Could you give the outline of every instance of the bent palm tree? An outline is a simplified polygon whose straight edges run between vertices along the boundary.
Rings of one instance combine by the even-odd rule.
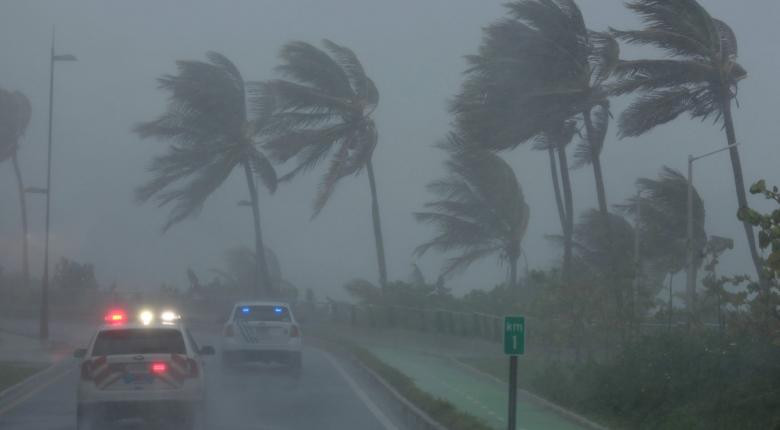
[[[678,171],[664,166],[656,179],[642,178],[637,180],[640,216],[635,225],[639,227],[642,246],[642,254],[648,257],[656,269],[672,276],[685,268],[687,204],[688,180]],[[705,211],[703,202],[695,187],[693,191],[694,261],[694,271],[700,267],[703,261],[701,255],[707,241],[707,235],[705,229]],[[627,199],[625,204],[616,205],[617,209],[636,218],[637,214],[637,196]],[[695,288],[686,292],[689,305],[695,304],[696,292]]]
[[[283,63],[276,69],[290,80],[274,80],[260,84],[253,91],[253,107],[264,115],[272,115],[273,120],[267,131],[275,135],[266,145],[275,161],[284,163],[295,157],[298,165],[281,179],[286,180],[313,168],[319,163],[330,156],[330,164],[321,182],[314,204],[314,217],[322,210],[342,178],[358,174],[366,168],[372,200],[372,214],[380,284],[383,288],[388,281],[375,176],[372,161],[373,152],[377,142],[377,130],[371,116],[378,103],[379,95],[374,83],[366,74],[356,55],[350,49],[323,39],[325,51],[305,42],[290,42],[281,49],[280,56]]]
[[[23,181],[18,159],[19,141],[24,134],[31,118],[31,105],[29,100],[23,93],[16,91],[12,93],[0,88],[0,163],[8,159],[12,162],[17,183],[20,204],[23,240],[22,245],[23,280],[25,292],[29,287],[29,277],[28,226],[25,194]]]
[[[514,288],[517,284],[517,263],[522,251],[521,243],[526,231],[529,219],[529,208],[524,200],[522,190],[511,167],[497,155],[483,150],[470,148],[462,136],[451,134],[442,147],[452,155],[445,165],[449,174],[446,178],[430,183],[427,188],[441,199],[425,204],[427,211],[415,213],[417,221],[434,224],[439,234],[434,239],[419,246],[415,252],[419,257],[432,249],[440,252],[461,251],[459,255],[448,260],[441,274],[446,277],[460,270],[465,270],[473,261],[493,255],[498,255],[500,261],[507,262],[510,267],[509,284]]]
[[[258,148],[257,131],[263,127],[265,118],[250,119],[247,113],[244,81],[236,66],[221,54],[211,52],[207,54],[208,62],[194,61],[177,61],[178,75],[166,75],[159,79],[160,88],[170,93],[167,111],[155,120],[137,125],[134,130],[143,138],[151,137],[171,142],[165,153],[154,158],[148,169],[154,178],[136,190],[137,199],[143,203],[154,197],[160,206],[173,205],[164,227],[164,231],[181,221],[199,213],[208,197],[237,169],[243,170],[249,191],[254,222],[255,242],[255,265],[254,288],[269,295],[274,288],[265,257],[263,243],[256,180],[257,175],[269,191],[274,192],[277,184],[277,176],[270,162]]]
[[[606,219],[607,207],[600,156],[607,130],[609,116],[607,94],[603,86],[618,59],[618,47],[611,35],[588,31],[578,6],[571,0],[519,0],[507,4],[510,16],[487,27],[479,53],[469,57],[468,79],[451,107],[460,127],[492,150],[510,149],[544,134],[568,135],[559,131],[584,125],[586,136],[576,152],[574,167],[590,163],[594,168],[599,209]],[[565,195],[570,186],[564,147],[572,140],[573,134],[566,139],[534,147],[548,151],[559,216],[568,245],[564,246],[564,277],[569,278],[573,219],[572,206]],[[558,186],[558,169],[562,175],[563,198]],[[558,152],[559,160],[556,165],[554,152]]]
[[[737,83],[748,75],[746,70],[736,62],[738,50],[736,36],[726,23],[714,18],[695,0],[633,0],[626,5],[641,16],[647,27],[637,31],[612,31],[616,37],[628,43],[653,46],[662,50],[670,58],[621,61],[614,70],[621,80],[610,89],[612,94],[618,95],[637,92],[641,95],[621,115],[619,125],[621,137],[633,137],[641,135],[686,113],[695,118],[706,119],[714,115],[716,122],[722,122],[729,146],[737,143],[731,105],[736,95]],[[730,155],[739,208],[747,207],[745,187],[738,147],[731,146]],[[754,266],[760,280],[765,284],[761,258],[758,253],[752,228],[747,222],[742,222],[745,232]]]

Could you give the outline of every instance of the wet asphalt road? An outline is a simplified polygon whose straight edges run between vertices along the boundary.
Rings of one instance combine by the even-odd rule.
[[[205,371],[207,376],[208,396],[208,429],[267,430],[341,429],[346,430],[396,430],[381,412],[378,414],[370,392],[366,394],[344,370],[345,366],[325,352],[307,346],[304,351],[304,369],[299,378],[280,367],[256,365],[245,366],[235,369],[223,369],[217,356],[206,358]],[[0,414],[0,430],[64,430],[75,429],[76,400],[75,395],[78,372],[76,360],[72,360],[67,373],[46,382],[44,387],[22,403]],[[196,340],[201,344],[217,345],[219,341],[215,337],[195,332]],[[145,428],[141,424],[119,428]]]

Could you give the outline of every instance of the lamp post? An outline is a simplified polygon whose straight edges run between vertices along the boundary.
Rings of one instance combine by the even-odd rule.
[[[77,61],[76,57],[69,54],[55,54],[55,32],[53,27],[50,57],[50,80],[49,103],[48,138],[47,163],[47,173],[45,193],[46,199],[45,230],[44,262],[40,311],[40,318],[39,335],[40,339],[44,340],[48,339],[48,319],[49,321],[48,308],[49,278],[49,254],[50,212],[52,149],[53,100],[54,84],[54,67],[56,62],[61,61]]]
[[[635,273],[634,271],[634,281],[630,299],[631,299],[631,324],[636,327],[635,321],[636,311],[636,298],[639,292],[641,281],[641,267],[640,244],[641,207],[641,198],[642,190],[638,189],[636,193],[636,209],[635,207],[636,215],[634,230],[634,241],[633,248]]]
[[[693,165],[694,161],[731,149],[739,145],[739,143],[735,143],[713,151],[709,152],[699,156],[688,155],[688,171],[687,180],[688,184],[687,191],[687,204],[686,217],[687,221],[686,232],[686,240],[687,244],[686,251],[686,291],[688,298],[688,304],[689,308],[688,317],[690,322],[692,307],[695,301],[695,283],[693,265],[694,267],[693,228]]]

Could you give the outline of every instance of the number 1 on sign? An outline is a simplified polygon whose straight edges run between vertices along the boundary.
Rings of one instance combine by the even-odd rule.
[[[512,336],[513,340],[513,349],[517,350],[516,349],[518,348],[517,341],[517,336],[515,335]]]

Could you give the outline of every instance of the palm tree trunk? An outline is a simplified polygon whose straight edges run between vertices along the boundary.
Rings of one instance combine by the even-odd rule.
[[[558,176],[557,166],[557,162],[555,158],[555,151],[551,146],[548,150],[550,164],[550,168],[556,203],[562,231],[565,230],[566,218],[562,199]]]
[[[387,273],[383,239],[378,199],[372,161],[370,157],[366,164],[372,202],[372,216],[379,275],[379,283],[382,288],[386,287],[387,281]]]
[[[563,230],[564,238],[564,252],[563,265],[562,269],[564,282],[567,288],[570,287],[571,279],[572,254],[573,242],[573,198],[570,179],[568,163],[564,145],[560,144],[557,149],[560,168],[564,201],[565,221]]]
[[[23,266],[23,287],[26,294],[29,290],[29,277],[30,279],[29,268],[28,241],[28,227],[26,203],[26,198],[21,171],[19,166],[17,154],[12,154],[12,162],[14,169],[17,182],[20,203],[22,226],[23,242],[22,240],[23,254],[22,258]]]
[[[271,280],[265,254],[265,247],[263,241],[260,219],[258,191],[256,185],[254,174],[249,163],[244,163],[244,167],[247,183],[249,190],[253,215],[255,238],[255,261],[254,286],[256,294],[261,295],[271,296],[274,291],[274,287]]]
[[[519,255],[515,256],[510,256],[509,259],[510,270],[509,277],[509,285],[512,290],[516,289],[518,285],[517,278],[517,268],[519,257]]]
[[[672,318],[673,308],[673,283],[674,273],[669,272],[668,295],[668,331],[671,331]]]
[[[600,153],[595,150],[595,144],[593,141],[595,133],[589,109],[588,111],[583,111],[583,116],[587,134],[588,144],[591,151],[591,162],[593,169],[596,186],[598,206],[601,213],[605,218],[608,216],[608,212],[603,174],[603,173],[600,161]]]
[[[737,146],[732,146],[729,151],[731,161],[739,208],[748,207],[740,157]],[[767,283],[763,268],[763,263],[756,246],[753,228],[746,220],[743,224],[751,256],[762,290],[766,288]],[[733,145],[737,142],[731,107],[731,101],[730,92],[726,90],[724,99],[722,103],[722,108],[728,144]]]

